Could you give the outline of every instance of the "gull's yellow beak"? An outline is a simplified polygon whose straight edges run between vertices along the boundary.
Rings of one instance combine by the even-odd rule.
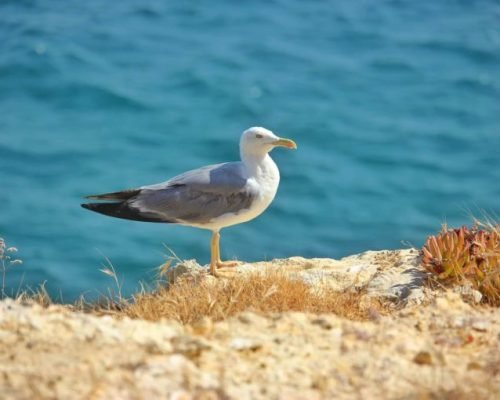
[[[297,145],[296,144],[293,140],[284,138],[279,138],[279,139],[271,143],[275,146],[279,146],[284,147],[291,149],[297,149]]]

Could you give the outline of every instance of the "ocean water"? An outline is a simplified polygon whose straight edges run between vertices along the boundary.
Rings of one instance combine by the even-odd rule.
[[[81,196],[160,182],[186,170],[213,163],[238,159],[238,136],[245,129],[258,124],[297,141],[299,148],[294,152],[278,149],[272,154],[282,173],[281,187],[272,206],[259,219],[221,231],[224,257],[251,261],[299,255],[306,257],[337,257],[368,250],[421,246],[427,234],[435,233],[444,221],[451,225],[469,224],[471,215],[500,215],[500,3],[494,0],[421,2],[378,0],[341,1],[291,0],[240,2],[80,1],[0,0],[0,236],[17,248],[25,264],[11,268],[7,275],[7,292],[46,281],[47,289],[68,301],[83,293],[92,296],[114,284],[98,270],[109,259],[117,271],[126,294],[154,278],[154,270],[172,250],[180,257],[208,262],[209,232],[191,228],[116,220],[80,209]]]

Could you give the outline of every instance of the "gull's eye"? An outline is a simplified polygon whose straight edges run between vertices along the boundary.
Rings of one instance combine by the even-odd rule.
[[[262,139],[263,137],[263,135],[261,134],[256,134],[255,137],[259,139]]]

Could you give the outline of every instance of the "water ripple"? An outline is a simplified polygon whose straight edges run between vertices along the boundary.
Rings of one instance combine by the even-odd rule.
[[[498,125],[500,97],[498,6],[494,0],[426,2],[377,1],[343,2],[300,1],[244,2],[235,7],[228,2],[108,2],[92,0],[64,8],[52,1],[0,1],[0,36],[3,50],[0,55],[0,193],[0,234],[22,250],[26,265],[31,267],[35,281],[45,275],[70,297],[103,284],[97,269],[103,259],[97,248],[110,258],[129,283],[149,278],[148,270],[162,262],[163,241],[185,257],[207,260],[208,233],[193,229],[126,222],[91,214],[80,208],[81,195],[162,181],[189,168],[238,158],[239,132],[259,124],[298,141],[297,152],[273,151],[282,178],[279,192],[269,210],[253,222],[229,229],[224,235],[224,253],[250,260],[292,255],[315,256],[339,256],[368,249],[401,247],[401,239],[418,245],[446,219],[450,225],[470,222],[464,209],[479,208],[498,214],[500,170]]]

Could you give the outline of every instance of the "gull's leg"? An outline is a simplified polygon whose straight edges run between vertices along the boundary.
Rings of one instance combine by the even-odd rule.
[[[231,267],[235,267],[241,264],[241,262],[237,261],[221,261],[220,254],[220,233],[218,232],[214,232],[214,236],[217,258],[216,264],[217,268]]]
[[[218,238],[219,234],[217,231],[213,231],[212,234],[210,248],[211,259],[210,264],[210,274],[214,276],[217,276],[216,270],[219,258],[218,250],[219,251],[218,245],[218,241],[217,236]]]

